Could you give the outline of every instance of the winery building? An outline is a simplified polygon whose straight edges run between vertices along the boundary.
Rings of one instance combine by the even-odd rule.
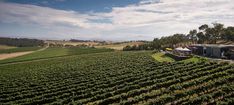
[[[208,44],[197,44],[190,46],[190,48],[194,54],[195,54],[208,57],[220,58],[233,59],[234,59],[234,45],[224,45]]]

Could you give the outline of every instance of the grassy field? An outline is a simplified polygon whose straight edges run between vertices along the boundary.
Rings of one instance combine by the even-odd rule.
[[[0,45],[0,50],[8,49],[17,48],[13,46],[2,45]]]
[[[157,53],[156,53],[151,56],[157,61],[160,62],[175,62],[176,60],[168,56],[167,56],[163,53],[159,53],[161,52]],[[192,57],[184,60],[179,61],[179,62],[183,62],[187,63],[191,62],[196,63],[205,61],[209,61],[207,59],[203,57],[193,56]]]
[[[160,53],[156,53],[151,56],[157,61],[160,62],[173,62],[176,61],[172,58],[164,55],[166,54],[162,53],[158,52]]]
[[[105,52],[114,51],[110,49],[104,49],[88,48],[75,48],[77,47],[71,48],[54,47],[50,47],[42,51],[39,51],[29,54],[17,57],[3,60],[0,60],[0,64],[3,63],[17,62],[22,61],[28,61],[32,60],[41,59],[52,58],[61,56],[76,55],[82,54],[95,53]]]
[[[95,46],[95,48],[109,48],[117,50],[121,50],[127,45],[120,44],[122,45],[105,45]]]
[[[0,65],[0,104],[29,104],[33,105],[38,104],[80,104],[99,105],[114,104],[127,105],[132,104],[145,105],[143,104],[150,105],[175,104],[179,105],[204,104],[233,104],[234,88],[234,65],[226,64],[220,64],[212,62],[174,62],[166,64],[155,61],[151,56],[151,52],[104,52],[106,53],[84,54],[64,57],[39,61],[34,61],[9,65]]]
[[[93,41],[87,42],[78,42],[64,41],[56,40],[52,40],[50,41],[45,41],[45,43],[53,44],[57,44],[68,45],[73,45],[74,46],[81,45],[94,46],[99,44],[101,43],[95,42],[91,42]]]
[[[185,60],[182,60],[182,62],[196,62],[194,63],[204,61],[209,61],[206,59],[207,58],[194,56],[190,58]]]
[[[95,46],[97,48],[108,48],[118,50],[124,50],[122,49],[128,45],[131,46],[136,45],[140,45],[144,43],[142,42],[130,42],[126,43],[114,44],[103,45]]]
[[[22,52],[29,51],[33,51],[41,49],[43,47],[15,47],[17,48],[4,49],[0,49],[0,54],[9,53]]]
[[[128,42],[120,43],[108,42],[104,45],[101,45],[104,43],[89,41],[91,42],[79,42],[63,41],[56,40],[53,40],[49,41],[45,41],[45,43],[50,44],[56,44],[54,45],[58,44],[65,45],[70,45],[74,46],[81,45],[94,46],[96,48],[106,48],[118,50],[122,50],[125,46],[129,45],[130,46],[136,45],[140,45],[144,43],[145,42]]]

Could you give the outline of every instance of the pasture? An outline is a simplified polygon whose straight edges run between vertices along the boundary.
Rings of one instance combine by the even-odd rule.
[[[42,48],[43,47],[13,47],[5,49],[0,49],[0,54],[11,53],[21,52],[32,51],[38,50]]]
[[[17,48],[13,46],[2,45],[0,45],[0,50],[6,49]]]
[[[112,43],[105,45],[97,45],[93,47],[98,48],[108,48],[118,50],[123,50],[124,47],[128,46],[132,46],[136,45],[137,46],[145,43],[141,42],[126,42],[124,43],[117,43],[119,44]]]
[[[10,47],[12,48],[0,49],[0,60],[3,60],[17,57],[29,54],[34,52],[37,51],[45,49],[46,48],[38,47]]]
[[[65,45],[69,45],[76,46],[81,45],[94,46],[100,44],[99,42],[91,42],[93,41],[87,42],[77,42],[67,41],[53,40],[49,40],[45,41],[45,43],[49,44],[53,44],[57,45],[55,44]]]
[[[3,63],[10,63],[15,62],[28,61],[42,59],[52,58],[65,56],[78,55],[82,54],[95,53],[106,52],[113,51],[112,49],[108,49],[102,48],[103,49],[89,48],[82,48],[74,47],[70,48],[56,47],[50,47],[44,50],[38,51],[25,55],[12,58],[3,60],[0,60],[0,64]]]

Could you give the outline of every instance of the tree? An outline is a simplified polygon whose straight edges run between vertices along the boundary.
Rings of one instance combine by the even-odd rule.
[[[161,48],[161,44],[160,39],[157,38],[156,37],[150,45],[151,45],[151,48],[156,49],[160,49]]]
[[[234,41],[234,27],[228,27],[224,29],[223,35],[221,35],[221,38],[225,40],[232,41]]]
[[[200,26],[199,29],[201,33],[202,31],[203,35],[200,33],[199,34],[200,40],[201,42],[201,37],[205,39],[205,40],[202,41],[205,42],[205,41],[209,43],[213,43],[215,44],[219,38],[220,40],[222,36],[220,35],[223,35],[224,27],[224,25],[219,23],[212,23],[213,25],[213,27],[210,27],[206,24]]]
[[[195,28],[194,30],[190,30],[189,35],[190,40],[191,39],[194,44],[197,39],[196,34],[197,34],[197,30]]]
[[[213,35],[213,40],[215,44],[217,40],[220,39],[221,39],[221,35],[223,34],[224,30],[224,25],[219,23],[213,23],[213,27],[214,26],[212,30],[213,32],[212,31]]]
[[[196,35],[198,39],[198,43],[200,44],[204,43],[206,39],[205,35],[201,32],[198,32]]]
[[[217,23],[212,23],[214,27],[210,27],[206,24],[201,25],[198,29],[200,30],[198,31],[195,29],[190,31],[188,35],[180,34],[176,34],[159,38],[155,38],[152,42],[146,43],[142,45],[136,46],[128,46],[127,48],[131,50],[150,50],[157,49],[157,50],[166,48],[167,47],[174,47],[180,44],[187,44],[185,43],[191,41],[194,43],[196,42],[201,44],[205,43],[214,44],[218,41],[216,40],[222,39],[227,40],[234,41],[234,27],[231,27],[225,28],[223,24]]]
[[[0,37],[0,44],[5,45],[14,46],[21,47],[25,47],[40,46],[44,46],[44,44],[45,44],[43,40],[34,39],[20,38],[12,38]]]
[[[210,44],[214,43],[214,38],[215,40],[214,35],[214,28],[207,28],[205,31],[205,33],[206,41]]]
[[[123,50],[124,51],[130,51],[131,50],[131,46],[128,45],[124,47]]]
[[[207,24],[203,24],[205,25],[201,25],[198,29],[199,29],[199,36],[197,32],[197,37],[198,37],[200,41],[200,42],[204,43],[205,42],[209,42],[210,36],[211,35],[207,34],[208,29],[209,31],[209,26]],[[199,37],[200,37],[201,38],[199,38]],[[202,38],[203,38],[203,39],[202,40]]]
[[[209,26],[206,24],[202,25],[199,27],[199,30],[206,30]]]

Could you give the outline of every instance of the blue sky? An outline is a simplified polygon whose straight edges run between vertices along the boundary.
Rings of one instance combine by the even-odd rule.
[[[139,3],[141,1],[137,0],[7,0],[7,2],[19,3],[24,4],[28,4],[42,6],[49,7],[57,9],[67,10],[71,10],[78,11],[83,13],[92,11],[95,12],[110,12],[112,7],[114,6],[119,7],[127,6],[127,5]]]
[[[219,22],[224,24],[227,26],[234,25],[234,0],[157,0],[2,0],[0,3],[0,36],[7,37],[25,37],[30,38],[53,39],[72,39],[70,38],[93,40],[110,40],[114,41],[135,40],[153,40],[153,38],[171,35],[175,33],[182,33],[186,34],[191,29],[195,29],[202,24],[210,24],[213,22]]]

